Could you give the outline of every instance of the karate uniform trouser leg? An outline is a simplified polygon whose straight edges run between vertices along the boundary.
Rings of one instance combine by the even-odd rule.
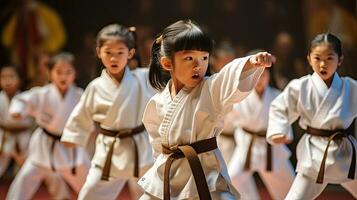
[[[9,164],[10,164],[11,158],[6,156],[0,156],[0,177],[2,177],[5,173],[8,168]]]
[[[43,179],[47,176],[50,176],[53,172],[52,170],[34,165],[35,164],[32,164],[30,160],[26,160],[24,164],[21,168],[20,170],[11,184],[8,192],[7,195],[6,199],[11,200],[26,200],[31,199],[39,188]],[[70,196],[64,196],[66,197],[61,197],[61,199],[66,198],[70,198]]]
[[[115,200],[124,187],[127,180],[116,178],[109,178],[109,181],[105,181],[101,180],[102,170],[96,167],[92,166],[89,171],[88,175],[84,184],[79,193],[78,200],[95,200],[102,199],[111,200]]]
[[[347,191],[349,191],[352,196],[357,199],[357,179],[355,179],[349,182],[343,183],[341,184],[343,188],[344,187]]]
[[[298,173],[295,178],[286,198],[284,199],[289,200],[312,200],[317,198],[322,192],[327,185],[328,183],[326,182],[322,184],[318,184],[316,183],[316,179],[312,178],[309,177],[300,173]]]
[[[44,177],[44,181],[46,186],[49,193],[53,199],[60,199],[58,200],[68,199],[71,197],[71,193],[70,190],[62,176],[58,173],[57,172],[53,172]]]
[[[243,171],[235,176],[231,177],[232,183],[233,186],[237,189],[241,196],[241,199],[244,200],[260,200],[259,192],[258,192],[256,184],[254,180],[253,173],[254,172],[248,171]]]
[[[80,191],[86,180],[86,178],[88,174],[89,166],[85,165],[81,165],[76,167],[76,174],[72,174],[72,173],[71,169],[59,170],[57,171],[75,192],[78,195]]]
[[[275,170],[273,166],[273,171],[259,171],[259,174],[269,192],[269,193],[274,200],[283,200],[286,196],[293,182],[295,174],[294,170],[289,160],[288,159],[285,163],[281,162],[280,167],[276,169]]]

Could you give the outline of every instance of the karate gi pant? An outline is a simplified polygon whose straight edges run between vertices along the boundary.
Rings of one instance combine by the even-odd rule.
[[[110,177],[108,181],[101,180],[102,173],[102,169],[95,166],[92,166],[89,171],[87,178],[84,185],[79,194],[78,200],[95,200],[102,199],[111,200],[115,200],[120,193],[123,189],[127,181],[132,199],[138,199],[143,192],[137,183],[137,178],[128,179],[124,179],[120,178]]]
[[[18,200],[31,199],[35,194],[41,185],[43,180],[47,186],[48,191],[53,199],[71,199],[71,194],[68,187],[66,181],[77,194],[79,192],[85,180],[88,171],[87,166],[81,166],[76,168],[76,175],[71,174],[71,169],[62,169],[54,171],[48,168],[35,165],[29,160],[26,160],[24,164],[20,170],[11,184],[6,198],[8,200]]]
[[[328,182],[324,182],[323,184],[318,184],[316,183],[316,179],[314,178],[309,177],[300,173],[298,173],[292,185],[286,198],[284,199],[289,200],[310,200],[315,199],[322,193],[326,186],[327,186]],[[348,182],[342,183],[341,182],[341,186],[351,193],[352,196],[357,199],[357,179]]]
[[[260,177],[264,183],[269,193],[274,200],[282,200],[285,198],[294,179],[294,169],[288,159],[285,164],[281,164],[278,169],[274,170],[274,164],[273,167],[273,171],[261,170],[257,171]],[[232,177],[231,176],[233,186],[238,190],[241,195],[241,200],[260,200],[259,193],[255,182],[253,176],[254,171],[242,171],[242,172]]]

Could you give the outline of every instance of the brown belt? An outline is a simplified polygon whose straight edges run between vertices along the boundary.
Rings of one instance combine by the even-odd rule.
[[[246,157],[244,168],[246,170],[250,170],[251,158],[253,144],[254,144],[256,137],[266,137],[266,131],[264,130],[265,131],[254,132],[249,130],[245,128],[242,128],[243,131],[251,135],[252,135],[251,141],[250,141]],[[267,151],[266,169],[268,171],[272,171],[272,161],[273,157],[272,152],[272,148],[270,144],[268,142],[267,144],[267,148],[266,153]]]
[[[54,160],[53,162],[54,156],[55,144],[59,142],[61,138],[61,135],[57,135],[53,133],[52,133],[45,128],[41,127],[41,128],[45,134],[51,138],[52,138],[51,147],[51,155],[52,153],[51,160],[51,169],[54,171],[56,171],[54,164]],[[73,148],[73,158],[72,162],[73,162],[72,166],[72,170],[71,170],[73,175],[77,174],[76,173],[76,159],[77,155],[76,148]]]
[[[321,184],[323,183],[325,167],[325,164],[327,156],[329,146],[331,141],[335,139],[340,139],[344,137],[348,139],[352,146],[352,157],[348,175],[348,178],[353,179],[354,179],[355,174],[356,162],[356,150],[351,139],[348,136],[350,135],[345,131],[347,130],[337,130],[333,131],[320,129],[316,129],[311,127],[307,127],[306,133],[314,136],[327,137],[328,137],[328,142],[324,152],[323,158],[321,162],[320,168],[316,181],[316,183]]]
[[[144,125],[142,123],[141,125],[132,129],[124,129],[116,131],[109,130],[105,129],[99,126],[99,133],[103,134],[103,135],[117,138],[122,139],[127,138],[131,138],[134,144],[135,156],[134,172],[134,176],[137,177],[139,176],[139,160],[138,149],[137,144],[133,136],[137,134],[142,133],[145,129]],[[110,148],[106,158],[106,161],[103,169],[103,173],[101,179],[107,181],[109,180],[110,171],[111,167],[111,161],[113,153],[114,147],[114,145],[116,141],[116,139],[114,139],[114,140],[110,146]]]
[[[170,200],[170,169],[172,164],[174,160],[183,158],[187,159],[193,175],[195,180],[196,186],[200,199],[205,200],[211,200],[210,192],[208,186],[204,172],[200,161],[198,157],[198,154],[206,152],[211,151],[217,148],[217,142],[215,137],[203,140],[195,142],[191,144],[185,145],[177,145],[169,147],[162,145],[162,154],[170,154],[165,164],[164,177],[164,200]]]

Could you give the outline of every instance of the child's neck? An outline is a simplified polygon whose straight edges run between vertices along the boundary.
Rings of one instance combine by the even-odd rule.
[[[114,79],[115,84],[118,85],[120,84],[124,76],[125,69],[123,69],[122,72],[121,72],[117,74],[112,74],[107,70],[108,75],[112,78],[113,81]]]
[[[184,86],[181,82],[180,84],[179,81],[174,79],[172,79],[170,87],[170,93],[172,98],[174,98],[180,91]]]
[[[10,100],[15,96],[16,92],[17,91],[5,91],[6,94]]]
[[[264,92],[266,88],[261,88],[263,89],[255,89],[256,93],[257,93],[259,98],[262,99],[264,94]]]

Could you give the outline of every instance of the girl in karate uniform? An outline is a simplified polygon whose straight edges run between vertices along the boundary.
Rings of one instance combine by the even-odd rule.
[[[352,194],[357,199],[357,192],[356,154],[357,142],[349,128],[357,115],[357,82],[349,77],[340,77],[336,71],[338,67],[342,64],[343,58],[340,39],[330,33],[325,33],[316,36],[311,43],[310,51],[307,58],[314,72],[312,75],[307,75],[298,79],[292,80],[280,95],[272,102],[269,115],[269,124],[267,138],[270,143],[275,144],[284,143],[289,140],[287,136],[290,124],[299,118],[299,125],[305,130],[305,134],[301,137],[296,150],[298,160],[296,169],[297,175],[290,189],[286,199],[315,199],[324,189],[329,183],[340,184]]]
[[[145,172],[153,162],[151,147],[148,136],[142,123],[142,117],[146,103],[153,94],[149,87],[147,79],[148,74],[148,70],[140,69],[131,71],[127,65],[129,59],[131,59],[135,52],[135,40],[132,32],[126,27],[116,24],[112,24],[102,28],[97,37],[97,55],[101,60],[105,68],[102,72],[101,76],[92,81],[86,89],[80,101],[72,113],[67,123],[61,140],[68,145],[78,145],[85,146],[90,135],[90,130],[94,122],[97,123],[98,131],[94,156],[92,159],[92,164],[86,181],[79,195],[78,199],[94,200],[101,199],[115,199],[128,181],[132,199],[137,199],[142,193],[136,182],[139,175]]]
[[[272,198],[276,200],[280,200],[284,199],[289,190],[294,178],[294,171],[289,159],[291,152],[285,145],[270,146],[266,141],[266,131],[268,124],[269,109],[271,102],[280,92],[276,89],[269,86],[270,77],[270,73],[269,69],[265,69],[254,90],[248,97],[241,102],[234,105],[233,112],[238,117],[234,120],[234,124],[238,127],[235,131],[237,146],[229,163],[228,168],[229,174],[232,179],[232,183],[241,195],[242,199],[250,200],[252,199],[257,200],[261,199],[254,180],[253,173],[257,171],[265,184]],[[289,128],[289,136],[291,139],[291,128]]]
[[[17,167],[21,166],[26,158],[28,146],[31,134],[31,128],[34,126],[33,121],[29,116],[20,121],[12,119],[9,113],[9,108],[12,100],[19,94],[20,82],[19,74],[17,70],[14,66],[3,66],[0,70],[0,88],[2,89],[0,92],[0,177],[5,173],[10,163],[11,159],[15,160]]]
[[[233,103],[239,102],[247,96],[254,87],[264,68],[272,64],[273,56],[266,52],[243,58],[236,59],[229,63],[218,73],[210,77],[204,77],[208,66],[209,56],[212,49],[212,41],[202,29],[190,20],[181,20],[165,28],[153,43],[149,77],[151,84],[161,91],[150,100],[145,111],[143,121],[150,136],[156,162],[138,182],[146,191],[140,199],[200,199],[204,200],[215,199],[236,199],[239,195],[231,184],[223,157],[217,146],[216,137],[223,131],[223,118],[232,108]]]
[[[55,194],[54,199],[69,199],[71,196],[62,180],[58,180],[58,174],[78,193],[84,182],[89,168],[89,159],[86,152],[83,148],[69,148],[64,146],[59,141],[66,121],[74,107],[79,100],[82,94],[82,90],[73,84],[75,77],[75,69],[73,65],[74,57],[68,53],[60,53],[52,58],[49,65],[50,71],[51,83],[42,87],[35,87],[28,91],[21,94],[18,98],[14,99],[10,108],[10,113],[13,118],[18,119],[22,119],[29,115],[34,117],[39,127],[36,129],[31,138],[29,146],[29,154],[24,164],[11,184],[10,188],[7,195],[7,200],[31,199],[40,186],[42,180],[49,180],[51,187],[50,192]],[[53,189],[54,185],[57,188]]]

